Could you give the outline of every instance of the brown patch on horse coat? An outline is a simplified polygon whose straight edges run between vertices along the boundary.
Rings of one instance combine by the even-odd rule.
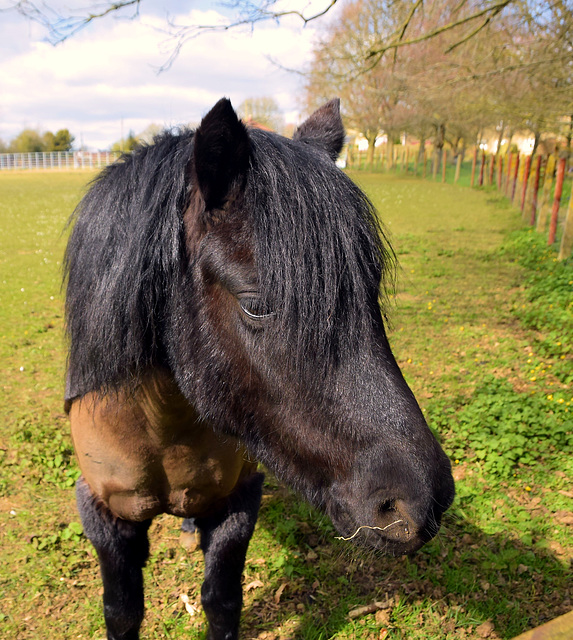
[[[117,516],[132,521],[142,521],[164,512],[183,517],[195,517],[204,515],[212,510],[231,493],[240,480],[256,470],[256,463],[249,461],[245,449],[233,438],[216,434],[208,424],[200,419],[194,409],[183,397],[171,376],[165,372],[155,371],[146,377],[134,393],[120,392],[103,396],[91,393],[72,401],[70,409],[71,430],[80,469],[92,492]]]

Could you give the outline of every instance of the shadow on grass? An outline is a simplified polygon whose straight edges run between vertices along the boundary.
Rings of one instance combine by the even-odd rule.
[[[261,508],[259,527],[275,538],[283,551],[268,582],[245,607],[242,638],[286,638],[300,640],[326,640],[330,638],[378,638],[381,628],[389,629],[388,638],[409,638],[423,630],[423,638],[474,638],[477,626],[490,621],[493,625],[492,638],[509,639],[571,609],[570,567],[552,551],[499,534],[490,535],[470,523],[454,511],[447,515],[441,534],[413,557],[389,558],[362,551],[334,539],[335,533],[326,519],[284,489],[277,488]],[[363,614],[352,621],[348,615],[350,610],[376,601],[381,602],[382,613]]]

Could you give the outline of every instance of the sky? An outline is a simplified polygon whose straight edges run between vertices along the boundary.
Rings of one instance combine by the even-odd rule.
[[[308,63],[313,42],[316,37],[315,22],[304,27],[295,19],[281,21],[280,25],[269,24],[249,30],[205,33],[185,45],[169,70],[159,73],[157,69],[166,63],[173,46],[162,29],[167,17],[179,23],[210,23],[228,20],[230,11],[209,0],[142,0],[139,18],[133,20],[108,18],[97,21],[68,40],[54,47],[46,41],[47,33],[44,28],[12,11],[0,12],[0,139],[7,142],[26,128],[55,131],[67,127],[76,138],[75,147],[82,145],[93,150],[104,150],[130,132],[138,134],[152,123],[167,127],[197,123],[221,96],[229,97],[236,108],[245,98],[271,96],[275,98],[287,122],[300,122],[301,76],[281,69],[270,58],[291,69],[302,69]],[[67,6],[81,6],[90,0],[68,0]],[[0,0],[0,8],[7,6],[6,0]]]

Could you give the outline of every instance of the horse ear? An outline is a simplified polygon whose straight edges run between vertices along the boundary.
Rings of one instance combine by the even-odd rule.
[[[293,140],[303,141],[325,150],[333,160],[337,159],[344,145],[345,137],[345,132],[340,113],[340,99],[334,99],[325,104],[316,111],[304,122],[298,127],[293,136]]]
[[[239,119],[228,99],[222,98],[204,117],[194,135],[194,156],[193,169],[197,187],[203,198],[207,210],[219,208],[224,204],[233,186],[247,172],[250,150],[248,135],[245,127]]]

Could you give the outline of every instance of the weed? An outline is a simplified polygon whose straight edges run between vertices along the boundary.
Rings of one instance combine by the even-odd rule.
[[[508,256],[516,261],[526,269],[525,286],[525,300],[515,305],[513,311],[527,327],[540,333],[534,338],[540,353],[560,360],[568,360],[573,354],[573,258],[558,262],[554,248],[547,246],[543,236],[530,230],[513,233],[502,251]],[[562,382],[568,384],[573,383],[573,371],[568,361],[568,367],[559,367],[554,373],[559,376]]]
[[[508,381],[490,375],[476,388],[471,398],[459,397],[444,407],[441,399],[428,407],[435,430],[446,432],[449,428],[448,445],[458,463],[466,459],[474,459],[480,462],[490,481],[508,478],[519,464],[529,466],[541,463],[559,468],[560,458],[573,455],[573,432],[571,418],[571,398],[566,401],[563,393],[549,399],[542,393],[531,394],[517,393]]]

